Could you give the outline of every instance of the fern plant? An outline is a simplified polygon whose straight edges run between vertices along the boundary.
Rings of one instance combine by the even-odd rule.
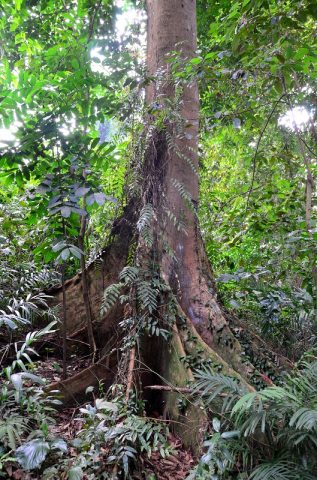
[[[315,453],[317,446],[317,360],[310,363],[304,363],[294,376],[288,375],[281,386],[273,386],[254,392],[246,392],[237,380],[214,373],[207,368],[196,371],[196,380],[193,391],[201,396],[207,407],[213,410],[216,408],[222,416],[222,421],[212,427],[213,432],[206,445],[208,449],[190,478],[208,478],[203,476],[212,474],[214,479],[227,479],[231,478],[259,480],[317,479],[317,461]]]
[[[145,204],[142,209],[140,215],[140,216],[137,222],[137,228],[139,231],[141,236],[148,247],[151,247],[153,243],[153,234],[151,226],[154,218],[154,213],[153,206],[150,204]]]
[[[121,292],[122,288],[123,290],[124,284],[122,283],[118,283],[116,284],[112,284],[104,290],[103,297],[101,305],[101,314],[107,314],[110,310],[117,302],[119,299]]]
[[[175,179],[172,179],[172,183],[187,206],[192,210],[194,210],[193,207],[192,197],[191,196],[189,192],[185,189],[184,185]]]
[[[105,289],[101,305],[101,314],[107,314],[114,305],[119,301],[122,303],[131,302],[136,305],[139,314],[133,318],[131,324],[131,318],[127,319],[120,323],[120,326],[136,333],[144,330],[151,335],[161,335],[165,338],[167,338],[169,331],[161,325],[156,314],[159,304],[162,299],[165,303],[164,295],[171,295],[170,289],[159,277],[154,275],[148,278],[148,272],[142,271],[137,266],[125,266],[119,275],[120,282],[112,284]],[[166,326],[170,323],[171,315],[166,315]],[[131,294],[126,295],[128,287]]]
[[[0,392],[0,448],[3,452],[5,459],[11,457],[14,450],[23,467],[28,469],[30,464],[38,466],[38,459],[43,457],[35,455],[33,464],[30,456],[33,448],[37,451],[42,443],[52,442],[57,439],[49,438],[48,427],[55,423],[52,413],[54,406],[60,403],[54,396],[45,394],[43,387],[45,383],[43,379],[28,370],[35,366],[30,356],[38,355],[34,349],[34,343],[43,337],[54,332],[55,321],[41,330],[28,333],[20,349],[15,343],[16,357],[11,364],[0,371],[0,377],[2,381]]]
[[[60,281],[57,273],[46,268],[38,271],[33,263],[23,263],[17,267],[13,268],[11,264],[4,259],[0,263],[0,328],[4,326],[9,330],[15,330],[22,326],[33,322],[38,315],[43,315],[45,309],[45,316],[52,321],[55,318],[54,313],[48,306],[49,296],[41,292],[41,290]]]

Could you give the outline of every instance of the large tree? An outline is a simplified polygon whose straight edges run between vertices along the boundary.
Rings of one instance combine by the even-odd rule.
[[[195,0],[147,0],[147,69],[146,92],[147,114],[143,136],[134,153],[133,169],[127,178],[137,185],[128,196],[128,202],[121,218],[114,221],[109,244],[102,254],[103,266],[102,273],[93,263],[88,270],[95,333],[102,358],[94,365],[58,385],[68,400],[82,391],[89,385],[103,379],[111,383],[116,376],[117,354],[111,353],[125,335],[125,346],[119,362],[121,380],[126,383],[127,398],[136,378],[140,379],[139,388],[145,390],[149,384],[185,385],[192,377],[191,369],[184,361],[185,357],[191,358],[192,365],[199,358],[246,383],[253,370],[252,365],[242,359],[240,344],[233,334],[218,302],[214,278],[204,247],[197,215],[199,196],[199,169],[198,146],[199,122],[199,97],[196,77],[181,82],[174,80],[171,53],[176,51],[178,69],[184,67],[195,57],[197,48],[196,5]],[[66,283],[66,316],[68,337],[75,337],[85,332],[86,312],[82,296],[81,273]],[[191,432],[187,439],[187,443],[195,443],[204,416],[191,407],[191,412],[182,412],[177,406],[177,394],[165,391],[162,395],[145,393],[146,398],[158,409],[177,420],[195,422],[191,426],[199,427],[196,436]],[[260,353],[261,340],[253,338],[251,342],[254,349]],[[58,302],[62,302],[62,289],[55,293]],[[125,327],[120,330],[117,325],[124,319]],[[100,318],[101,299],[104,294],[103,306]],[[127,295],[120,304],[118,296]]]
[[[197,429],[197,435],[188,435],[187,443],[195,444],[204,416],[201,410],[190,407],[184,411],[177,402],[177,392],[162,390],[162,395],[152,394],[149,386],[166,383],[172,389],[184,385],[193,378],[192,367],[204,361],[247,384],[253,371],[252,363],[244,361],[241,345],[233,333],[218,302],[213,274],[205,251],[197,215],[199,196],[199,159],[198,155],[199,99],[196,75],[181,81],[174,71],[183,69],[195,58],[197,49],[196,4],[195,0],[147,0],[147,46],[145,87],[146,107],[143,120],[144,128],[135,144],[127,174],[125,190],[127,199],[122,216],[114,220],[109,241],[99,260],[88,265],[85,277],[80,273],[52,292],[56,303],[63,304],[63,320],[69,344],[76,338],[87,339],[87,292],[89,299],[94,335],[100,355],[98,361],[75,376],[57,384],[67,401],[85,391],[85,387],[103,380],[108,387],[118,375],[121,383],[125,384],[127,401],[133,388],[142,392],[152,406],[183,424],[190,421]],[[38,117],[25,133],[26,139],[17,155],[23,159],[31,144],[35,159],[46,168],[43,158],[49,157],[47,143],[37,139],[51,130],[54,143],[58,135],[55,120],[70,113],[66,110],[70,104],[75,115],[83,115],[84,134],[89,121],[97,120],[92,112],[99,106],[98,77],[92,81],[87,68],[87,46],[92,38],[101,3],[95,8],[90,7],[90,22],[82,21],[87,34],[83,41],[66,7],[61,4],[60,12],[68,20],[69,28],[78,41],[78,58],[64,54],[74,47],[62,28],[56,32],[60,37],[60,47],[53,46],[43,55],[49,62],[52,55],[58,55],[48,81],[44,79],[30,86],[29,98],[41,91],[37,99]],[[72,172],[73,164],[60,167],[60,156],[89,155],[95,146],[88,142],[78,151],[74,151],[70,138],[54,144],[50,152],[56,151],[57,173]],[[27,45],[37,62],[46,28]],[[261,355],[263,344],[259,338],[249,335],[249,345],[253,355]],[[73,206],[61,206],[56,199],[50,206],[61,210],[66,219]],[[45,22],[55,7],[50,1],[43,15]],[[41,94],[52,112],[41,112]],[[54,111],[56,89],[60,94],[58,106]],[[95,103],[87,107],[92,93],[96,94]],[[78,59],[85,66],[77,72]],[[5,159],[10,167],[11,158],[9,153]],[[24,10],[25,22],[32,22]],[[64,217],[61,225],[64,232],[66,221]],[[72,88],[72,98],[66,87]],[[79,134],[73,141],[81,141]],[[76,75],[69,74],[73,67]]]

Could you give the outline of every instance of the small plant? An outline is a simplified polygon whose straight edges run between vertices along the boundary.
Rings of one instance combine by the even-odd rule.
[[[34,364],[30,356],[38,355],[32,346],[41,338],[54,332],[53,328],[57,322],[52,322],[41,330],[28,333],[24,342],[20,348],[15,344],[16,357],[11,364],[0,372],[2,379],[2,385],[0,391],[0,436],[1,462],[2,468],[5,463],[15,458],[24,469],[28,470],[39,467],[46,457],[49,451],[53,450],[66,451],[66,444],[62,440],[53,438],[49,434],[49,426],[55,423],[52,413],[56,405],[61,403],[52,395],[46,395],[43,389],[45,382],[42,378],[30,372]]]
[[[266,268],[258,267],[252,272],[248,272],[241,269],[234,273],[220,275],[218,279],[224,302],[231,308],[235,309],[242,318],[248,315],[254,327],[258,330],[277,347],[285,351],[285,355],[291,358],[299,358],[303,351],[312,347],[316,341],[315,322],[315,314],[313,298],[305,288],[293,287],[286,285],[274,285],[272,278],[273,272]]]
[[[70,466],[67,460],[60,464],[60,471],[69,470],[69,479],[82,479],[84,474],[91,478],[97,478],[103,471],[104,478],[108,478],[107,473],[115,472],[125,478],[131,478],[132,469],[137,460],[137,456],[142,453],[150,457],[152,452],[159,451],[163,458],[172,453],[166,439],[169,430],[158,422],[150,421],[144,417],[138,416],[134,411],[135,402],[126,403],[123,395],[119,394],[112,402],[97,397],[93,405],[89,404],[79,410],[82,416],[77,419],[85,424],[72,443],[77,452],[76,463]]]
[[[67,480],[80,480],[85,477],[89,478],[131,478],[132,472],[137,462],[138,455],[144,454],[150,457],[152,453],[158,451],[163,458],[173,452],[167,442],[168,429],[160,423],[151,421],[136,414],[136,400],[131,396],[130,401],[126,403],[123,386],[116,385],[117,396],[111,401],[101,398],[96,398],[93,404],[88,404],[80,410],[81,416],[76,419],[83,423],[83,427],[72,442],[72,446],[77,452],[76,460],[66,458],[62,459],[53,466],[43,470],[43,478],[47,480],[55,478],[67,472]],[[48,442],[45,446],[46,452],[56,447]]]

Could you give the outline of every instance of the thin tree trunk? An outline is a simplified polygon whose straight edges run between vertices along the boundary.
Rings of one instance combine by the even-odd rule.
[[[62,330],[62,342],[63,362],[63,379],[67,379],[67,304],[66,297],[65,274],[65,269],[66,267],[65,262],[62,266],[62,310],[63,314],[62,319],[63,319]]]
[[[282,82],[283,88],[287,98],[288,104],[291,110],[291,115],[299,149],[301,155],[305,166],[306,172],[305,199],[305,216],[306,230],[309,237],[312,238],[311,227],[312,229],[312,202],[314,185],[314,181],[311,166],[311,158],[307,153],[305,145],[301,136],[301,133],[296,122],[296,119],[293,112],[294,107],[291,100],[290,95],[288,94],[284,78],[282,76]],[[315,256],[312,251],[309,255],[309,259],[311,267],[311,271],[315,292],[315,297],[314,301],[315,307],[317,304],[317,269]],[[314,135],[316,129],[312,128],[312,134]]]
[[[302,158],[303,158],[306,170],[305,200],[305,215],[306,229],[309,236],[311,239],[312,235],[311,231],[312,225],[312,200],[313,196],[314,182],[311,167],[311,159],[309,155],[307,155],[305,146],[300,134],[300,132],[296,123],[296,120],[293,114],[293,119],[295,131],[297,138]],[[311,267],[312,277],[315,289],[315,306],[317,303],[317,269],[315,261],[315,256],[312,251],[309,256]]]
[[[82,287],[83,301],[85,306],[86,316],[86,322],[88,337],[89,344],[92,352],[93,352],[93,361],[96,353],[96,346],[93,329],[93,319],[90,298],[89,291],[89,287],[86,268],[85,255],[85,238],[87,221],[86,216],[83,215],[81,218],[81,226],[80,233],[78,239],[78,246],[82,253],[80,258]]]

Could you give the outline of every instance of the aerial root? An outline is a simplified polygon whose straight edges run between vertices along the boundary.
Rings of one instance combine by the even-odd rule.
[[[126,397],[125,399],[128,404],[130,392],[132,388],[133,380],[133,376],[135,364],[135,358],[136,350],[135,346],[133,346],[130,351],[129,363],[128,367],[127,380]]]

